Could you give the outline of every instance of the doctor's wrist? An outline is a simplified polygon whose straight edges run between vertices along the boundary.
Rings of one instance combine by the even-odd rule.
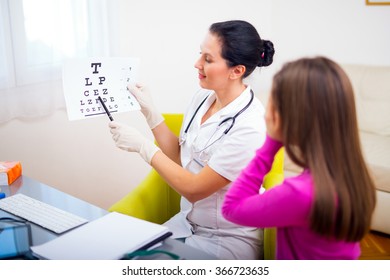
[[[157,152],[160,151],[160,148],[153,143],[151,142],[144,142],[139,151],[139,153],[144,160],[149,164],[151,164],[152,160],[152,159]]]
[[[160,113],[156,112],[149,112],[149,114],[147,115],[145,115],[146,120],[151,130],[152,129],[153,129],[163,122],[164,120],[163,116]]]

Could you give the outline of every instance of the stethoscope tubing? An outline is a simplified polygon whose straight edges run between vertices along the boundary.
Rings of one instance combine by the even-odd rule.
[[[231,119],[232,123],[223,133],[225,134],[225,135],[231,130],[235,123],[236,118],[244,112],[245,110],[249,108],[249,107],[253,101],[254,97],[254,93],[252,89],[250,90],[251,96],[250,101],[239,111],[232,117],[228,117],[223,120],[218,124],[218,128],[223,124]],[[209,96],[209,95],[204,98],[195,111],[186,127],[183,134],[184,134],[181,140],[180,141],[180,145],[184,143],[185,142],[187,133],[192,124],[194,119],[198,112]]]

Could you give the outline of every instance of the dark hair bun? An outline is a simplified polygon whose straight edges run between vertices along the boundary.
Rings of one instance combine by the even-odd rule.
[[[273,57],[275,52],[273,43],[271,41],[267,40],[262,40],[263,46],[263,52],[261,55],[261,59],[258,65],[260,67],[265,66],[269,66],[273,61]]]

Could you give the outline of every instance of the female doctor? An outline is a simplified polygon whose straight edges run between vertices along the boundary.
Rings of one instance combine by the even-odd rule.
[[[198,69],[199,84],[201,88],[194,97],[185,115],[179,138],[174,135],[166,125],[162,116],[154,106],[147,89],[139,85],[128,87],[131,93],[135,96],[159,146],[156,145],[133,128],[114,121],[108,124],[117,147],[130,152],[138,152],[181,196],[181,211],[164,224],[173,232],[173,238],[177,238],[220,259],[257,259],[262,257],[262,231],[258,229],[238,226],[223,218],[221,208],[224,196],[231,184],[238,176],[240,172],[254,156],[256,150],[265,138],[264,108],[249,86],[244,83],[243,79],[251,74],[256,68],[270,65],[273,60],[274,49],[272,42],[261,39],[255,28],[247,22],[236,20],[216,23],[210,26],[209,31],[201,45],[200,57],[194,67]]]

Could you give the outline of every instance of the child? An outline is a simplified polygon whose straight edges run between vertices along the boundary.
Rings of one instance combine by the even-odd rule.
[[[277,227],[277,250],[276,254],[278,259],[357,259],[360,254],[359,242],[369,230],[372,214],[376,201],[374,184],[370,176],[362,155],[359,139],[353,90],[347,75],[335,62],[323,57],[305,58],[287,64],[275,75],[266,113],[267,137],[262,147],[256,152],[256,156],[242,172],[226,195],[222,209],[225,218],[240,225],[256,227]],[[299,176],[285,179],[283,183],[261,194],[259,192],[264,176],[271,168],[274,156],[282,146],[293,162],[305,169]]]

